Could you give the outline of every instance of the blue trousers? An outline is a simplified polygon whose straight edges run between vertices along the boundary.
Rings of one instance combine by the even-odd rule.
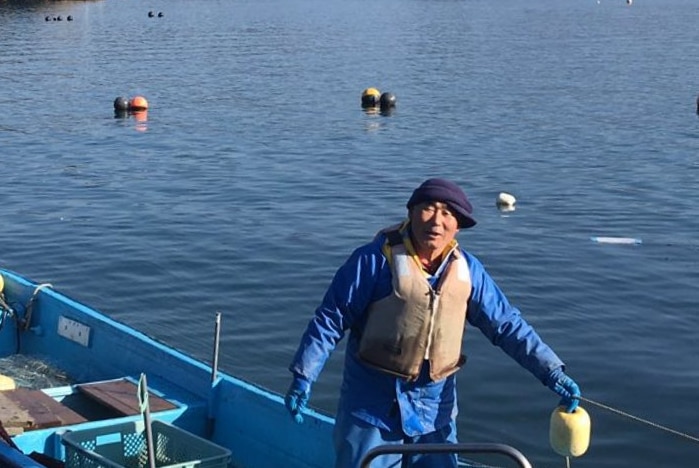
[[[431,443],[457,443],[455,421],[451,421],[450,425],[431,433],[420,436],[410,437],[401,432],[397,433],[385,431],[348,415],[338,414],[334,430],[334,441],[336,453],[336,463],[335,468],[359,468],[361,461],[369,450],[379,445],[392,444]],[[378,456],[371,464],[371,468],[457,468],[457,454],[432,454],[405,456],[391,454]]]

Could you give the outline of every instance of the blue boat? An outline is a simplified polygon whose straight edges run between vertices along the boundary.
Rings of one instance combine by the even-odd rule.
[[[37,283],[10,271],[0,269],[0,360],[5,361],[0,382],[0,419],[4,443],[0,440],[0,466],[9,468],[86,467],[267,468],[326,468],[334,466],[332,439],[333,418],[310,409],[305,415],[305,422],[298,426],[285,410],[282,396],[217,370],[219,315],[213,321],[212,364],[199,361],[55,290],[50,285]],[[496,454],[499,459],[525,467],[531,466],[521,452],[502,444],[453,444],[449,446],[404,446],[403,451],[455,451],[468,454]],[[55,369],[61,378],[48,384],[40,383],[38,387],[18,385],[17,378],[7,373],[13,368],[6,363],[20,357]],[[379,447],[365,459],[364,467],[383,453],[394,453],[397,447]]]

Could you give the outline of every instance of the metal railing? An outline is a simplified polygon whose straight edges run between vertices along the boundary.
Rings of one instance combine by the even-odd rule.
[[[366,454],[361,463],[361,468],[369,468],[372,461],[380,456],[390,454],[428,454],[447,453],[470,454],[496,454],[508,458],[517,463],[520,468],[532,468],[531,464],[523,454],[513,447],[504,444],[488,443],[446,443],[442,444],[391,444],[378,446],[372,449]]]

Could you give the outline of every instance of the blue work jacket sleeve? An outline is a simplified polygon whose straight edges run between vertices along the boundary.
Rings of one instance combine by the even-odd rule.
[[[292,372],[313,382],[317,379],[327,359],[348,330],[352,328],[356,322],[363,319],[363,315],[369,304],[375,300],[376,291],[390,289],[376,287],[379,282],[391,281],[386,259],[380,251],[384,236],[380,236],[371,243],[356,249],[348,259],[337,271],[320,305],[316,310],[303,335],[299,346],[289,368]]]
[[[544,383],[550,370],[565,365],[555,353],[540,337],[531,325],[526,322],[518,309],[512,306],[478,259],[471,254],[465,253],[469,264],[473,287],[471,298],[468,305],[467,319],[468,323],[476,327],[495,345],[499,347],[523,367]]]

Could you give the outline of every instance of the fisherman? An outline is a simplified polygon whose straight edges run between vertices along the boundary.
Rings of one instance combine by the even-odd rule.
[[[343,377],[334,431],[337,468],[356,468],[370,449],[383,444],[456,443],[457,392],[455,374],[466,360],[460,350],[466,322],[477,328],[491,341],[558,395],[567,412],[573,412],[578,405],[579,387],[565,372],[564,363],[508,301],[479,260],[460,246],[455,237],[459,231],[476,225],[471,204],[461,188],[452,181],[435,178],[427,180],[414,190],[407,203],[408,215],[403,223],[383,229],[371,242],[356,249],[336,273],[321,303],[307,327],[289,369],[294,375],[284,403],[297,423],[301,423],[315,382],[331,353],[349,330]],[[457,467],[457,454],[424,454],[412,456],[382,455],[372,463],[371,467]]]

